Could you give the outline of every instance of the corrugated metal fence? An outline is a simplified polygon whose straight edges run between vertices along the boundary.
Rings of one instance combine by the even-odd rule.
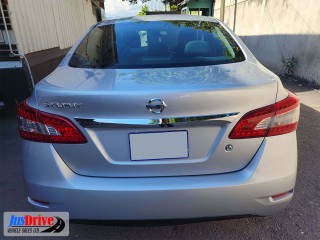
[[[9,0],[8,2],[12,26],[16,36],[19,52],[25,54],[57,47],[61,49],[67,48],[72,46],[82,34],[86,31],[88,27],[92,25],[96,22],[96,18],[93,12],[91,2],[90,0]]]

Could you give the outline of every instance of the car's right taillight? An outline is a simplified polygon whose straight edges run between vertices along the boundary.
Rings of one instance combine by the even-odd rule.
[[[289,93],[288,97],[272,105],[257,109],[247,113],[242,117],[233,129],[229,135],[229,139],[237,139],[252,138],[272,136],[285,134],[296,130],[297,128],[299,117],[299,110],[300,106],[298,97],[291,93]]]
[[[40,111],[31,107],[24,101],[19,104],[16,111],[17,112],[19,123],[18,121],[19,132],[21,137],[27,140],[39,142],[56,143],[65,143],[74,144],[85,143],[88,141],[85,137],[77,127],[68,119],[61,116],[56,115]]]

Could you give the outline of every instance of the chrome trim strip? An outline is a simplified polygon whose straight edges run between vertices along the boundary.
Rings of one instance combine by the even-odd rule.
[[[82,119],[76,118],[75,120],[82,126],[86,128],[107,127],[126,127],[130,126],[149,127],[159,126],[162,127],[171,127],[183,125],[188,124],[194,124],[215,121],[222,121],[230,123],[239,115],[238,111],[233,113],[219,114],[207,116],[184,117],[172,118],[161,118],[139,119],[108,119],[104,118],[90,119]]]

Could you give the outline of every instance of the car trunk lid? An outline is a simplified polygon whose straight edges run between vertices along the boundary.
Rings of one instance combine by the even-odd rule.
[[[246,166],[253,157],[263,140],[262,138],[234,140],[229,139],[228,135],[240,117],[248,111],[274,103],[276,98],[277,82],[274,75],[254,64],[247,62],[214,66],[208,66],[177,68],[145,69],[80,69],[65,67],[61,67],[43,81],[37,85],[36,90],[38,109],[55,114],[64,116],[72,120],[87,137],[89,143],[83,144],[54,144],[55,149],[67,165],[76,173],[89,176],[110,177],[138,177],[171,176],[213,174],[236,171]],[[183,140],[177,136],[186,134],[186,143],[182,148],[186,147],[187,155],[182,157],[164,157],[169,150],[168,145],[161,143],[160,138],[170,142],[170,136],[162,133],[174,134],[171,137]],[[159,114],[152,113],[145,107],[151,99],[160,99],[165,102],[166,108]],[[147,148],[159,153],[160,159],[142,159],[138,161],[132,157],[133,152],[137,153],[144,152]],[[145,139],[146,134],[150,134],[150,145],[146,144],[145,150],[142,145],[137,149],[132,149],[134,135]],[[226,145],[232,145],[232,151],[226,151]]]

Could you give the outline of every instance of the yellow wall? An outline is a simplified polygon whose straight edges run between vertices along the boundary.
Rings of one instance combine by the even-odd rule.
[[[18,45],[19,52],[25,54],[57,47],[61,49],[71,47],[84,32],[92,25],[96,22],[96,18],[92,11],[91,0],[8,0],[9,11],[13,29]]]

